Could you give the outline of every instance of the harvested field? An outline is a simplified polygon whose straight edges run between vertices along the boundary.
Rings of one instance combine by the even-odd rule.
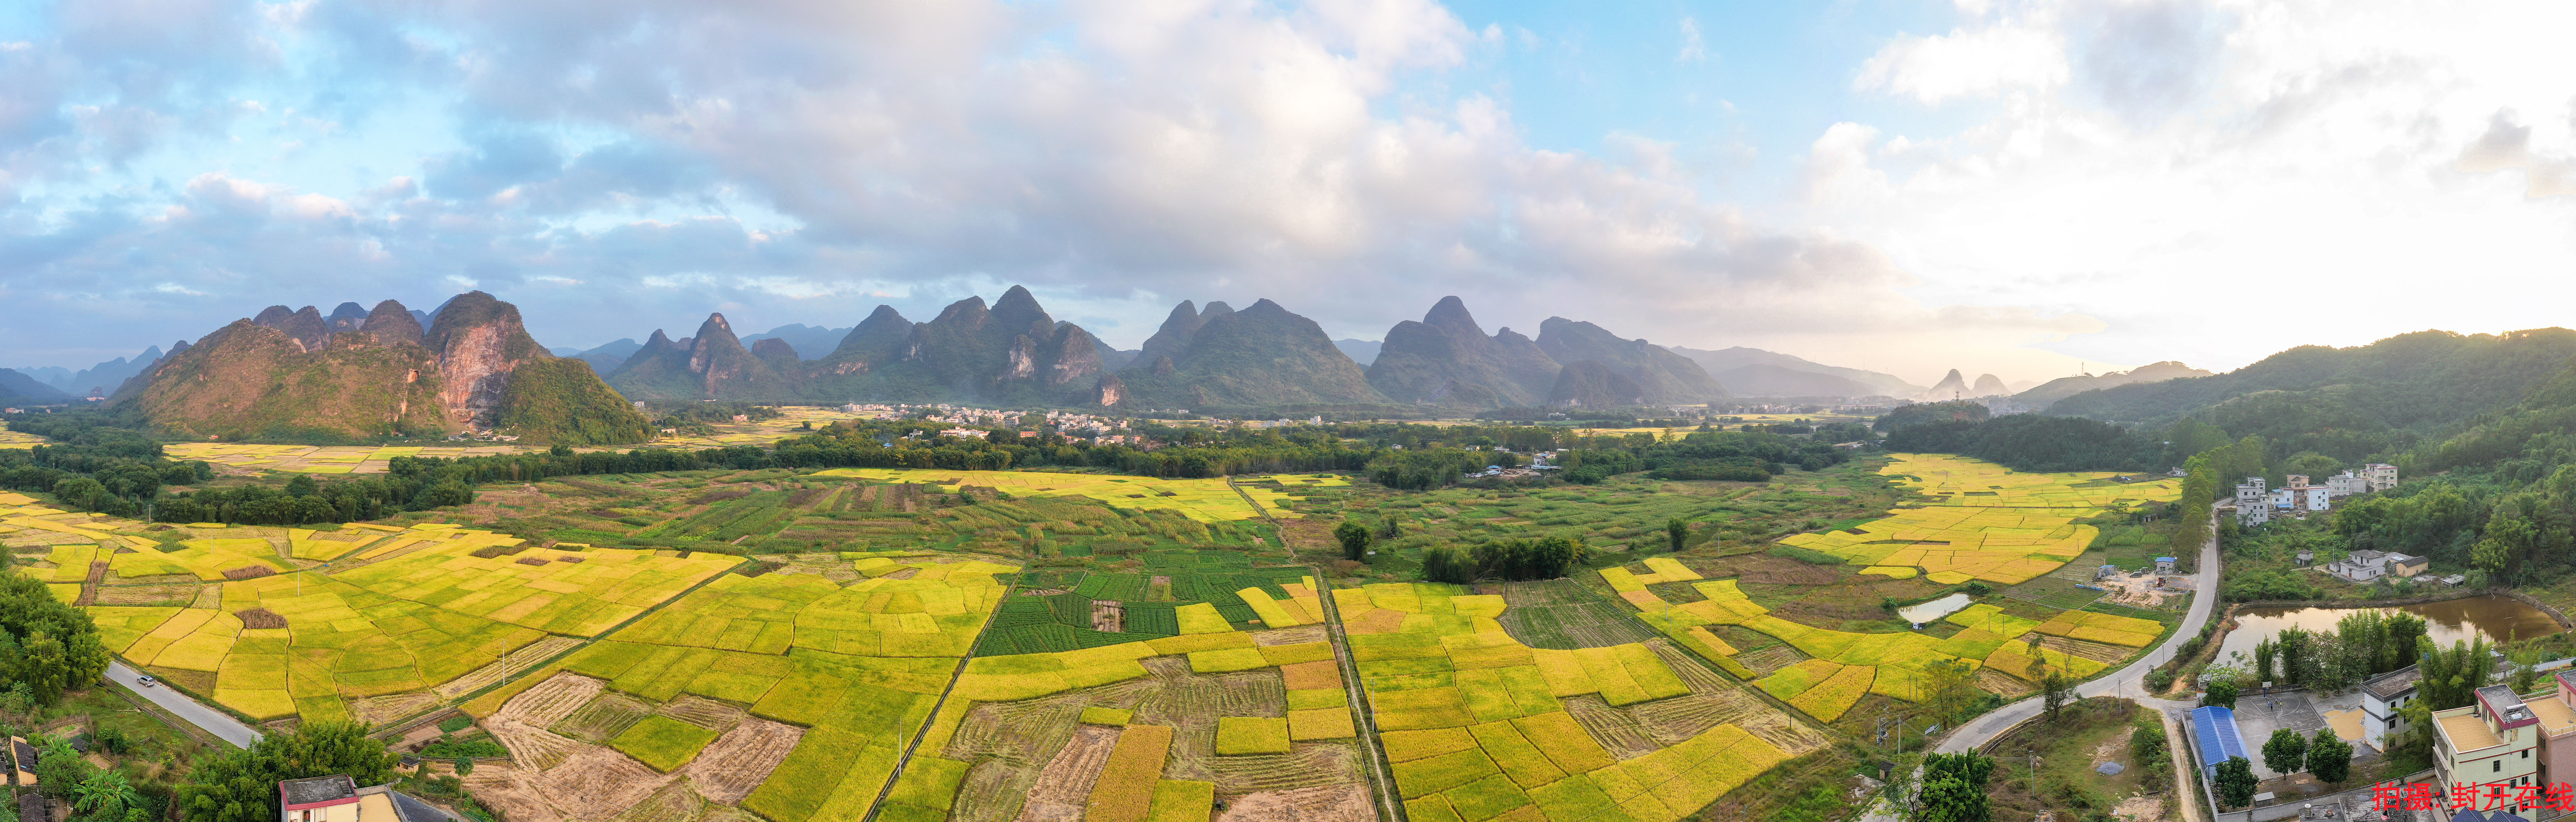
[[[286,618],[265,608],[252,608],[234,613],[242,622],[242,626],[245,630],[256,629],[281,629],[289,627]]]
[[[1752,670],[1759,676],[1767,676],[1779,670],[1796,664],[1809,658],[1788,644],[1779,644],[1770,647],[1737,655],[1735,659]]]
[[[536,557],[523,557],[515,561],[518,565],[543,566],[550,564],[548,560]]]
[[[352,720],[381,724],[413,716],[438,703],[438,698],[429,693],[413,692],[360,699],[350,699],[346,704]]]
[[[752,719],[738,722],[701,752],[683,771],[700,795],[711,801],[728,804],[739,802],[770,775],[802,739],[805,730],[796,726],[765,720]]]
[[[2118,645],[2042,635],[2041,647],[2066,653],[2073,656],[2098,662],[2109,663],[2120,661],[2135,653],[2137,649]]]
[[[493,778],[486,783],[484,767],[475,770],[466,783],[479,799],[486,796],[487,784],[497,793],[511,798],[502,804],[504,816],[514,822],[605,819],[643,802],[678,777],[658,773],[642,763],[607,747],[576,744],[576,749],[559,764],[540,771],[524,767],[492,768]],[[504,743],[517,751],[521,739],[544,732],[518,725]],[[502,728],[494,728],[495,736],[504,736]],[[504,727],[518,724],[504,721]]]
[[[226,580],[240,581],[275,575],[276,569],[262,565],[255,565],[223,571],[222,575]]]
[[[544,660],[580,645],[582,640],[561,636],[548,636],[547,638],[523,647],[494,662],[438,686],[432,690],[442,698],[456,698],[498,683],[512,675],[530,671]]]
[[[193,578],[187,578],[186,582],[171,584],[143,585],[103,585],[97,591],[96,605],[138,607],[188,607],[194,603],[200,587]]]
[[[539,727],[549,726],[564,719],[606,689],[607,681],[568,672],[560,672],[535,686],[513,697],[489,718],[512,720]]]
[[[1651,733],[1637,720],[1626,712],[1611,707],[1598,696],[1589,694],[1563,699],[1563,704],[1579,725],[1601,745],[1619,759],[1625,760],[1645,755],[1659,749]]]
[[[664,715],[706,728],[719,731],[731,730],[749,718],[749,712],[740,707],[693,694],[683,694],[660,707],[659,712]]]
[[[1090,618],[1092,630],[1114,633],[1124,632],[1124,611],[1122,602],[1101,600],[1093,602]]]
[[[690,822],[706,810],[706,801],[684,780],[675,780],[656,791],[641,802],[619,813],[607,822]]]
[[[1252,635],[1257,646],[1269,646],[1299,644],[1327,641],[1327,631],[1323,625],[1312,625],[1255,632]]]
[[[978,779],[989,771],[1010,771],[1014,765],[1000,760],[978,764],[970,773],[949,818],[958,822],[988,822],[1010,818],[1030,822],[1080,822],[1090,796],[1122,730],[1117,728],[1086,725],[1075,730],[1067,743],[1035,775],[1034,785],[1023,795],[993,795],[977,789],[1000,780]]]
[[[1226,811],[1214,817],[1214,822],[1369,822],[1377,818],[1364,785],[1346,784],[1254,793],[1228,799]]]
[[[2036,692],[2036,688],[2013,677],[1993,670],[1980,669],[1976,674],[1975,681],[1980,689],[1997,694],[2008,700],[2015,699]]]
[[[547,728],[568,738],[603,745],[654,712],[654,706],[639,699],[619,693],[602,693]]]

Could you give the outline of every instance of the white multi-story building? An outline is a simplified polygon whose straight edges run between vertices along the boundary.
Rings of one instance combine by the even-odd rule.
[[[2402,735],[2411,729],[2400,711],[2418,697],[2418,686],[2422,676],[2419,666],[2410,666],[2371,678],[2360,685],[2364,741],[2376,749],[2385,751],[2390,735]]]
[[[2398,486],[2398,474],[2395,466],[2383,463],[2373,463],[2365,466],[2359,473],[2367,483],[2368,490],[2374,492],[2390,490]]]
[[[2308,511],[2324,511],[2330,508],[2330,495],[2328,489],[2322,486],[2312,486],[2304,489],[2304,503]]]
[[[2325,486],[2331,496],[2346,496],[2354,494],[2365,493],[2370,490],[2367,480],[2354,472],[2348,470],[2327,479]]]
[[[2272,489],[2271,498],[2272,507],[2281,510],[2292,510],[2296,505],[2296,498],[2291,489],[2286,488]]]

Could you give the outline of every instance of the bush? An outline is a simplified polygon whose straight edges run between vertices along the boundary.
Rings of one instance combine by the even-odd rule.
[[[474,725],[474,719],[470,716],[460,714],[440,721],[437,726],[442,732],[452,733]]]

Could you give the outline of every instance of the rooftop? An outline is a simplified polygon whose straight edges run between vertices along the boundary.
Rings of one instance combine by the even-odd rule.
[[[2533,715],[2520,696],[2504,685],[2490,685],[2477,689],[2477,696],[2498,715],[2494,719],[2498,725],[2508,725],[2530,719]]]
[[[2383,674],[2366,681],[2360,687],[2367,694],[2382,701],[2390,701],[2416,688],[2423,674],[2418,666],[2411,665],[2405,668]]]
[[[319,777],[282,781],[278,783],[282,802],[287,805],[303,805],[334,802],[353,801],[357,798],[357,789],[352,779],[345,775],[331,775]]]
[[[2576,728],[2576,709],[2557,699],[2551,697],[2525,703],[2538,719],[2544,734],[2556,736]]]
[[[2454,715],[2436,717],[2436,722],[2440,727],[2445,737],[2451,741],[2454,753],[2477,750],[2498,745],[2500,741],[2482,719],[2464,712]]]

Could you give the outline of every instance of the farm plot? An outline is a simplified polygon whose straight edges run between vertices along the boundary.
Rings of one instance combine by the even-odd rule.
[[[1507,609],[1502,595],[1464,595],[1455,587],[1432,584],[1383,584],[1333,592],[1350,631],[1350,644],[1409,816],[1426,819],[1482,820],[1509,814],[1585,819],[1618,812],[1639,821],[1683,819],[1776,763],[1823,742],[1821,735],[1789,734],[1787,749],[1732,722],[1719,722],[1668,744],[1645,731],[1633,712],[1671,703],[1674,715],[1707,715],[1711,708],[1673,663],[1692,664],[1646,643],[1569,650],[1537,649],[1518,642],[1494,619]],[[1738,704],[1784,728],[1799,724],[1747,696]],[[1734,687],[1702,669],[1706,686],[1721,691]],[[1577,717],[1578,710],[1617,718],[1591,723]],[[1639,728],[1633,735],[1619,732],[1621,723]]]
[[[1232,632],[1163,638],[1066,652],[975,659],[882,813],[957,820],[1068,819],[1207,819],[1216,799],[1233,808],[1267,808],[1290,819],[1374,820],[1359,767],[1352,716],[1330,648],[1321,641],[1265,645],[1252,633]]]
[[[505,812],[538,820],[606,818],[645,802],[673,776],[598,741],[617,742],[655,715],[708,728],[731,705],[747,717],[703,747],[680,771],[705,801],[738,805],[777,822],[864,816],[891,776],[898,754],[918,732],[1004,591],[993,577],[1016,569],[991,563],[930,558],[844,588],[813,574],[727,575],[538,672],[466,704],[467,712],[485,716],[514,751],[562,751],[560,763],[496,774],[493,783],[512,798]],[[757,736],[763,754],[737,753],[727,743],[739,733]],[[614,779],[634,783],[615,791],[579,789]],[[622,747],[659,756],[639,738]]]
[[[1026,592],[1005,601],[977,646],[977,656],[1056,652],[1181,635],[1228,632],[1240,626],[1283,627],[1319,624],[1322,620],[1314,580],[1301,569],[1221,568],[1217,573],[1166,569],[1167,573],[1093,572],[1082,577],[1072,590],[1053,593]]]
[[[482,723],[515,754],[512,763],[481,767],[465,779],[478,798],[514,819],[553,820],[626,818],[627,814],[683,807],[691,817],[706,803],[733,804],[771,774],[803,737],[805,729],[772,721],[746,718],[740,708],[705,709],[705,701],[689,696],[656,705],[606,690],[605,680],[560,671],[517,694]],[[567,728],[600,730],[604,716],[616,730],[603,740],[586,732],[579,738],[554,733]]]
[[[1016,497],[1083,496],[1122,508],[1173,509],[1195,520],[1211,522],[1253,519],[1260,515],[1223,479],[1169,479],[1135,476],[1033,472],[960,471],[939,469],[840,468],[817,472],[818,477],[854,477],[876,482],[925,484],[942,487],[944,493],[955,493],[959,485],[992,488]],[[1271,488],[1256,485],[1243,488],[1275,518],[1293,518],[1299,515],[1285,507],[1290,497]]]
[[[298,574],[224,583],[220,608],[91,608],[94,617],[119,627],[102,635],[109,649],[133,663],[155,669],[214,673],[213,699],[260,720],[299,715],[309,719],[348,719],[347,700],[421,691],[460,677],[544,636],[540,632],[389,597],[326,577]],[[163,617],[147,630],[140,625],[157,614]]]
[[[1654,631],[1637,620],[1630,612],[1600,597],[1569,579],[1505,583],[1502,594],[1507,607],[1497,619],[1504,631],[1523,644],[1536,648],[1567,650],[1594,647],[1605,647],[1641,642],[1656,636]]]
[[[1937,498],[1933,504],[1982,507],[2100,509],[2142,502],[2168,502],[2180,499],[2180,479],[2158,477],[2149,481],[2122,483],[2112,479],[2119,474],[2102,472],[2034,473],[2017,471],[1975,458],[1938,454],[1897,454],[1880,473],[1905,477],[1923,493]]]
[[[620,549],[563,550],[521,547],[515,538],[477,538],[467,535],[334,575],[340,580],[362,588],[464,614],[553,633],[594,637],[740,562],[731,556],[664,557],[651,551]]]
[[[1782,619],[1746,597],[1732,579],[1692,583],[1704,600],[1680,604],[1646,603],[1638,618],[1659,629],[1678,644],[1690,648],[1744,679],[1756,679],[1750,666],[1736,658],[1733,647],[1706,627],[1731,624],[1777,638],[1811,659],[1794,667],[1806,674],[1780,668],[1764,678],[1764,689],[1824,721],[1833,721],[1869,692],[1919,702],[1926,665],[1959,660],[1973,667],[1981,664],[2002,638],[1981,630],[1967,630],[1940,640],[1921,633],[1856,633],[1819,629]],[[1808,689],[1831,680],[1833,686],[1801,701]]]

